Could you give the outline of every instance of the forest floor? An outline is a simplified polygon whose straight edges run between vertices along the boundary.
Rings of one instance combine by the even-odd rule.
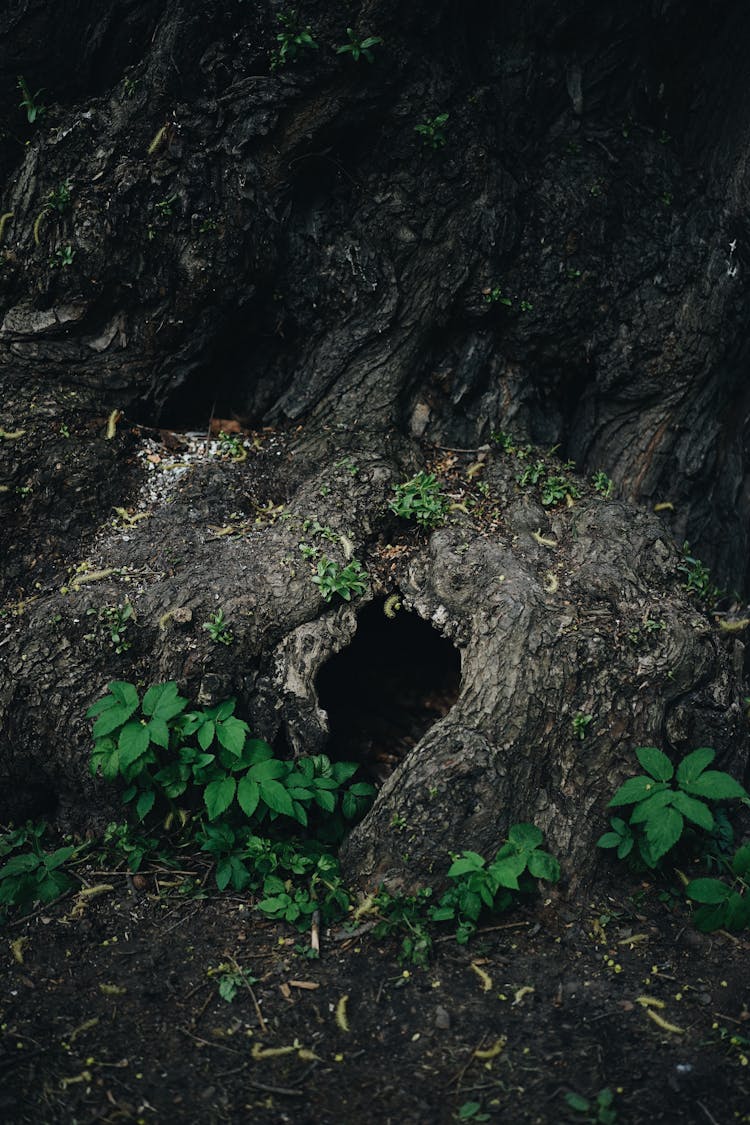
[[[310,958],[310,936],[260,917],[247,896],[201,891],[186,899],[180,874],[154,871],[137,876],[79,867],[86,888],[9,922],[3,935],[0,1007],[0,1118],[4,1123],[183,1122],[253,1122],[327,1125],[368,1122],[410,1125],[458,1121],[551,1122],[692,1122],[713,1125],[750,1121],[750,940],[720,932],[705,936],[694,929],[684,906],[661,886],[625,879],[607,892],[571,906],[558,892],[520,913],[499,916],[463,947],[449,937],[437,940],[427,968],[401,963],[397,939],[322,930],[319,957]],[[589,1100],[590,1110],[572,1108],[565,1098],[572,1093]]]

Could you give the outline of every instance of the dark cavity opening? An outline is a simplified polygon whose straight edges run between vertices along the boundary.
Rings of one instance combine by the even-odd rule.
[[[438,633],[434,627],[414,614],[401,610],[392,619],[384,611],[387,602],[378,599],[359,614],[357,631],[351,644],[328,661],[318,673],[317,688],[320,705],[328,714],[330,729],[328,752],[332,759],[358,761],[369,779],[382,782],[435,722],[449,711],[457,699],[460,685],[460,657],[455,647]]]

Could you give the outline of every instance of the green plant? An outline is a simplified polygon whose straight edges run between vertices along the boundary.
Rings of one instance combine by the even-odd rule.
[[[296,59],[303,50],[317,49],[318,45],[312,36],[311,26],[300,24],[297,14],[294,10],[288,13],[280,13],[277,18],[283,29],[276,36],[278,46],[270,53],[270,67],[274,70]]]
[[[431,918],[435,921],[455,920],[458,925],[456,940],[464,944],[476,929],[479,917],[484,908],[497,913],[508,908],[513,903],[513,895],[533,892],[535,879],[557,882],[560,876],[559,863],[552,855],[540,848],[544,835],[535,825],[520,822],[509,829],[507,840],[489,864],[479,853],[465,851],[455,858],[447,873],[448,878],[454,880],[454,886],[443,895],[438,905],[431,910]]]
[[[581,741],[585,741],[588,726],[593,720],[593,716],[579,713],[572,720],[572,725],[574,733]]]
[[[159,841],[154,837],[148,837],[136,832],[132,826],[126,823],[111,822],[107,825],[102,838],[102,844],[105,854],[113,857],[117,861],[124,860],[129,870],[134,873],[139,871],[144,861],[148,858],[158,858],[165,863],[169,857],[159,850]]]
[[[442,148],[446,143],[445,127],[449,119],[449,113],[445,112],[414,126],[414,131],[418,133],[421,137],[424,145],[435,150]]]
[[[747,792],[726,772],[706,769],[715,757],[715,751],[709,748],[700,748],[687,755],[679,764],[676,771],[666,755],[655,747],[643,747],[636,750],[636,757],[647,773],[628,779],[616,792],[607,807],[635,806],[627,824],[620,817],[610,820],[612,831],[605,833],[597,842],[598,847],[616,849],[619,858],[626,858],[637,845],[642,860],[652,868],[677,844],[683,834],[686,820],[709,833],[715,828],[715,817],[705,800],[723,800],[747,798]],[[676,786],[668,784],[674,779]]]
[[[240,988],[251,988],[253,984],[257,983],[257,979],[247,970],[241,968],[233,958],[230,962],[222,962],[216,966],[207,970],[207,976],[217,978],[219,996],[228,1003],[232,1002]]]
[[[326,602],[330,602],[336,593],[346,601],[350,601],[353,595],[360,595],[364,593],[369,575],[364,570],[358,560],[353,559],[343,566],[324,555],[317,562],[317,571],[312,580],[319,588],[321,595]]]
[[[629,641],[636,647],[641,647],[647,644],[655,638],[655,636],[665,628],[664,622],[660,620],[654,619],[647,614],[640,625],[633,628],[627,634]]]
[[[683,563],[678,566],[678,570],[685,575],[685,581],[683,587],[687,592],[695,594],[699,600],[711,603],[716,602],[721,595],[721,590],[710,582],[710,570],[698,559],[690,554],[690,545],[686,540],[683,546]]]
[[[94,721],[90,771],[110,781],[122,778],[127,785],[122,797],[124,803],[134,803],[137,818],[143,820],[159,801],[173,812],[177,799],[206,814],[209,823],[232,816],[242,824],[257,824],[283,817],[307,827],[314,807],[333,819],[339,802],[343,818],[353,819],[365,809],[375,791],[371,785],[359,782],[343,789],[357,769],[356,763],[332,762],[324,755],[302,758],[292,762],[275,758],[271,746],[263,740],[249,738],[249,726],[234,715],[235,701],[230,699],[210,708],[188,711],[189,701],[180,695],[175,681],[151,686],[141,699],[135,686],[122,680],[109,683],[107,694],[90,707],[86,716]],[[221,847],[234,848],[229,819]],[[214,850],[218,839],[208,836],[209,851]]]
[[[454,1116],[454,1120],[458,1122],[463,1122],[467,1121],[476,1122],[486,1122],[490,1120],[490,1116],[486,1113],[482,1112],[482,1107],[480,1102],[472,1101],[467,1101],[460,1106]]]
[[[71,200],[71,190],[72,186],[70,180],[65,180],[48,193],[48,206],[60,213],[64,213],[69,208]]]
[[[0,869],[0,907],[23,906],[37,902],[48,903],[61,895],[73,885],[72,880],[61,868],[79,849],[72,845],[59,848],[52,852],[45,852],[42,847],[42,840],[47,828],[44,824],[35,825],[29,822],[25,826],[0,835],[0,857],[11,856]]]
[[[158,214],[163,218],[167,218],[173,216],[173,207],[178,197],[175,193],[164,199],[159,201],[155,202],[154,207]]]
[[[549,474],[541,485],[541,501],[544,506],[553,506],[570,498],[576,498],[579,494],[578,490],[568,477],[562,474],[556,475]]]
[[[134,611],[131,603],[127,602],[123,605],[102,607],[97,610],[92,608],[86,611],[87,616],[95,616],[101,627],[103,633],[108,639],[117,654],[122,654],[132,647],[127,635],[128,623],[134,619]],[[93,639],[93,635],[89,635],[89,639]]]
[[[350,54],[352,59],[357,62],[362,55],[370,64],[374,61],[373,48],[382,44],[383,40],[379,37],[367,36],[365,38],[359,39],[353,29],[349,27],[346,30],[350,42],[339,47],[335,50],[337,54]]]
[[[42,88],[32,95],[24,77],[19,75],[17,78],[17,85],[22,94],[22,102],[18,105],[25,110],[27,118],[29,124],[33,124],[46,113],[46,108],[44,104],[38,100],[43,92]]]
[[[218,609],[209,619],[200,626],[209,633],[212,641],[216,644],[228,646],[232,644],[234,639],[234,635],[228,625],[222,609]]]
[[[483,298],[486,303],[490,304],[499,303],[508,307],[512,306],[512,299],[504,294],[500,286],[496,285],[483,290]]]
[[[390,510],[401,518],[415,520],[423,528],[432,528],[441,524],[447,515],[449,504],[448,498],[442,493],[440,485],[434,474],[420,472],[411,479],[394,487],[394,495],[388,505]]]
[[[690,881],[685,888],[687,897],[700,905],[694,916],[695,925],[699,930],[707,932],[722,928],[735,933],[750,927],[750,844],[746,844],[738,849],[728,867],[732,880],[729,884],[717,878],[701,878]]]
[[[72,246],[68,244],[64,247],[56,249],[54,257],[50,259],[50,266],[53,268],[65,268],[72,265],[75,257],[75,251]]]
[[[594,489],[605,499],[609,498],[612,494],[614,486],[614,482],[609,477],[603,470],[599,470],[592,476],[592,484]]]
[[[574,1092],[565,1093],[565,1101],[568,1107],[577,1113],[586,1115],[586,1121],[594,1125],[616,1125],[617,1119],[617,1112],[614,1106],[614,1095],[610,1088],[604,1088],[596,1095],[596,1099],[592,1100]]]

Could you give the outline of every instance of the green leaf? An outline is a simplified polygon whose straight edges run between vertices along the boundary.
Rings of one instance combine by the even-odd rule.
[[[737,850],[732,862],[732,870],[735,875],[741,878],[750,875],[750,844],[745,844]]]
[[[40,858],[31,853],[12,857],[0,870],[0,880],[10,876],[29,872],[35,870],[40,864]]]
[[[658,816],[646,821],[645,832],[652,858],[655,863],[674,846],[681,837],[684,826],[683,816],[674,808],[669,806],[662,809]]]
[[[212,713],[217,720],[222,722],[232,716],[234,712],[236,704],[236,699],[229,699],[219,704],[216,708],[212,709]]]
[[[166,722],[182,712],[188,704],[187,700],[179,695],[176,682],[169,682],[162,684],[154,685],[147,691],[143,701],[142,708],[144,714]]]
[[[257,764],[273,757],[273,749],[265,740],[259,739],[251,739],[247,741],[244,752],[250,764]]]
[[[138,721],[133,721],[126,724],[121,731],[118,738],[118,747],[120,759],[120,768],[122,769],[137,761],[148,750],[150,743],[150,735],[147,727]]]
[[[661,815],[661,810],[668,805],[673,803],[676,793],[671,789],[662,789],[637,804],[630,818],[630,824],[644,823],[653,817]]]
[[[542,850],[535,850],[528,856],[528,868],[529,872],[534,878],[541,879],[554,883],[558,881],[561,873],[560,866],[556,858],[550,854]]]
[[[228,809],[234,797],[236,789],[236,784],[233,778],[228,777],[209,783],[204,792],[204,801],[210,820],[214,820]]]
[[[750,925],[750,900],[744,898],[734,890],[725,905],[725,928],[732,932],[739,932]]]
[[[114,696],[117,701],[123,705],[131,708],[131,713],[138,707],[139,701],[138,693],[134,685],[127,682],[119,681],[113,681],[108,684],[108,690]]]
[[[705,904],[717,904],[725,901],[732,893],[731,888],[719,880],[708,878],[701,878],[688,882],[685,893],[690,900]]]
[[[728,774],[722,771],[706,771],[693,781],[685,784],[683,788],[692,794],[717,800],[722,800],[746,797],[747,793],[743,787]]]
[[[155,717],[150,720],[146,728],[148,730],[150,741],[167,750],[169,746],[169,730],[165,721],[161,718]]]
[[[617,850],[617,856],[620,860],[626,858],[632,850],[635,842],[633,836],[623,838]]]
[[[366,782],[358,782],[349,787],[348,792],[358,798],[369,798],[373,797],[376,791],[373,784]]]
[[[215,725],[213,721],[207,720],[198,728],[196,738],[202,750],[207,751],[214,739],[215,731]]]
[[[512,857],[507,858],[493,863],[490,869],[493,878],[499,885],[515,891],[519,890],[518,880],[517,877],[526,866],[524,861],[520,872],[516,863],[514,863]]]
[[[287,772],[287,763],[277,759],[272,758],[252,766],[249,771],[250,775],[258,782],[264,782],[278,779],[285,776]]]
[[[512,843],[522,850],[530,850],[542,843],[543,837],[542,831],[532,824],[524,823],[518,823],[510,827],[508,834],[508,841]]]
[[[330,814],[335,811],[336,799],[332,793],[326,790],[317,790],[314,795],[315,801],[325,812]]]
[[[252,818],[256,811],[260,798],[260,790],[256,781],[247,773],[239,782],[237,789],[237,796],[238,802],[243,812],[248,819]]]
[[[262,799],[272,811],[288,816],[293,817],[293,807],[292,800],[285,788],[277,781],[269,780],[261,783],[260,786]]]
[[[637,803],[651,796],[656,792],[665,788],[665,783],[656,781],[646,775],[640,775],[625,781],[614,794],[607,807],[614,807]]]
[[[699,907],[695,912],[693,920],[697,929],[702,932],[710,932],[723,927],[725,918],[725,905],[723,902],[719,905],[707,905]]]
[[[347,781],[356,773],[359,768],[357,763],[340,761],[333,763],[332,767],[333,771],[333,775],[338,784],[341,785]]]
[[[126,706],[118,703],[106,711],[102,713],[95,723],[92,731],[94,739],[98,739],[109,734],[127,722],[127,721],[136,709],[137,703],[135,707]]]
[[[216,733],[220,744],[231,753],[237,755],[241,754],[245,743],[248,731],[247,725],[244,721],[233,718],[228,718],[221,722],[217,722]]]
[[[621,835],[615,832],[606,832],[598,840],[595,846],[606,849],[619,847],[619,846],[623,839]]]
[[[588,1112],[591,1107],[590,1101],[584,1097],[574,1092],[568,1092],[565,1096],[565,1102],[570,1108],[578,1112]]]
[[[461,857],[452,863],[447,873],[448,878],[457,878],[465,874],[481,870],[485,867],[485,859],[480,855],[470,851],[464,851]]]
[[[659,781],[669,781],[674,775],[674,769],[670,760],[663,752],[654,747],[640,747],[635,752],[639,762],[646,772]]]
[[[676,776],[678,783],[681,787],[691,784],[715,757],[715,750],[708,748],[699,748],[688,755],[678,764]]]
[[[154,790],[147,790],[140,795],[136,803],[136,810],[138,818],[142,821],[149,812],[150,812],[154,804],[156,795]]]
[[[674,793],[673,805],[689,820],[708,832],[712,831],[715,822],[712,812],[704,802],[696,799],[680,790]]]

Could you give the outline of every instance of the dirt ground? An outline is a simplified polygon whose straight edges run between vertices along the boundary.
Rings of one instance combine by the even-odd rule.
[[[397,941],[324,930],[318,959],[309,958],[309,936],[263,919],[243,896],[205,892],[186,899],[182,875],[158,870],[143,877],[79,866],[83,886],[108,888],[87,896],[75,891],[52,905],[10,921],[3,936],[0,1014],[0,1119],[10,1123],[176,1122],[355,1123],[417,1125],[458,1120],[536,1123],[579,1121],[732,1123],[750,1121],[750,987],[747,938],[695,932],[685,910],[660,887],[618,877],[615,892],[594,897],[582,911],[557,893],[521,914],[499,916],[464,947],[442,936],[427,969],[399,963]],[[605,1087],[613,1091],[615,1118],[569,1109],[564,1096],[573,1091],[593,1101]],[[219,993],[221,964],[251,974],[230,1002]]]

